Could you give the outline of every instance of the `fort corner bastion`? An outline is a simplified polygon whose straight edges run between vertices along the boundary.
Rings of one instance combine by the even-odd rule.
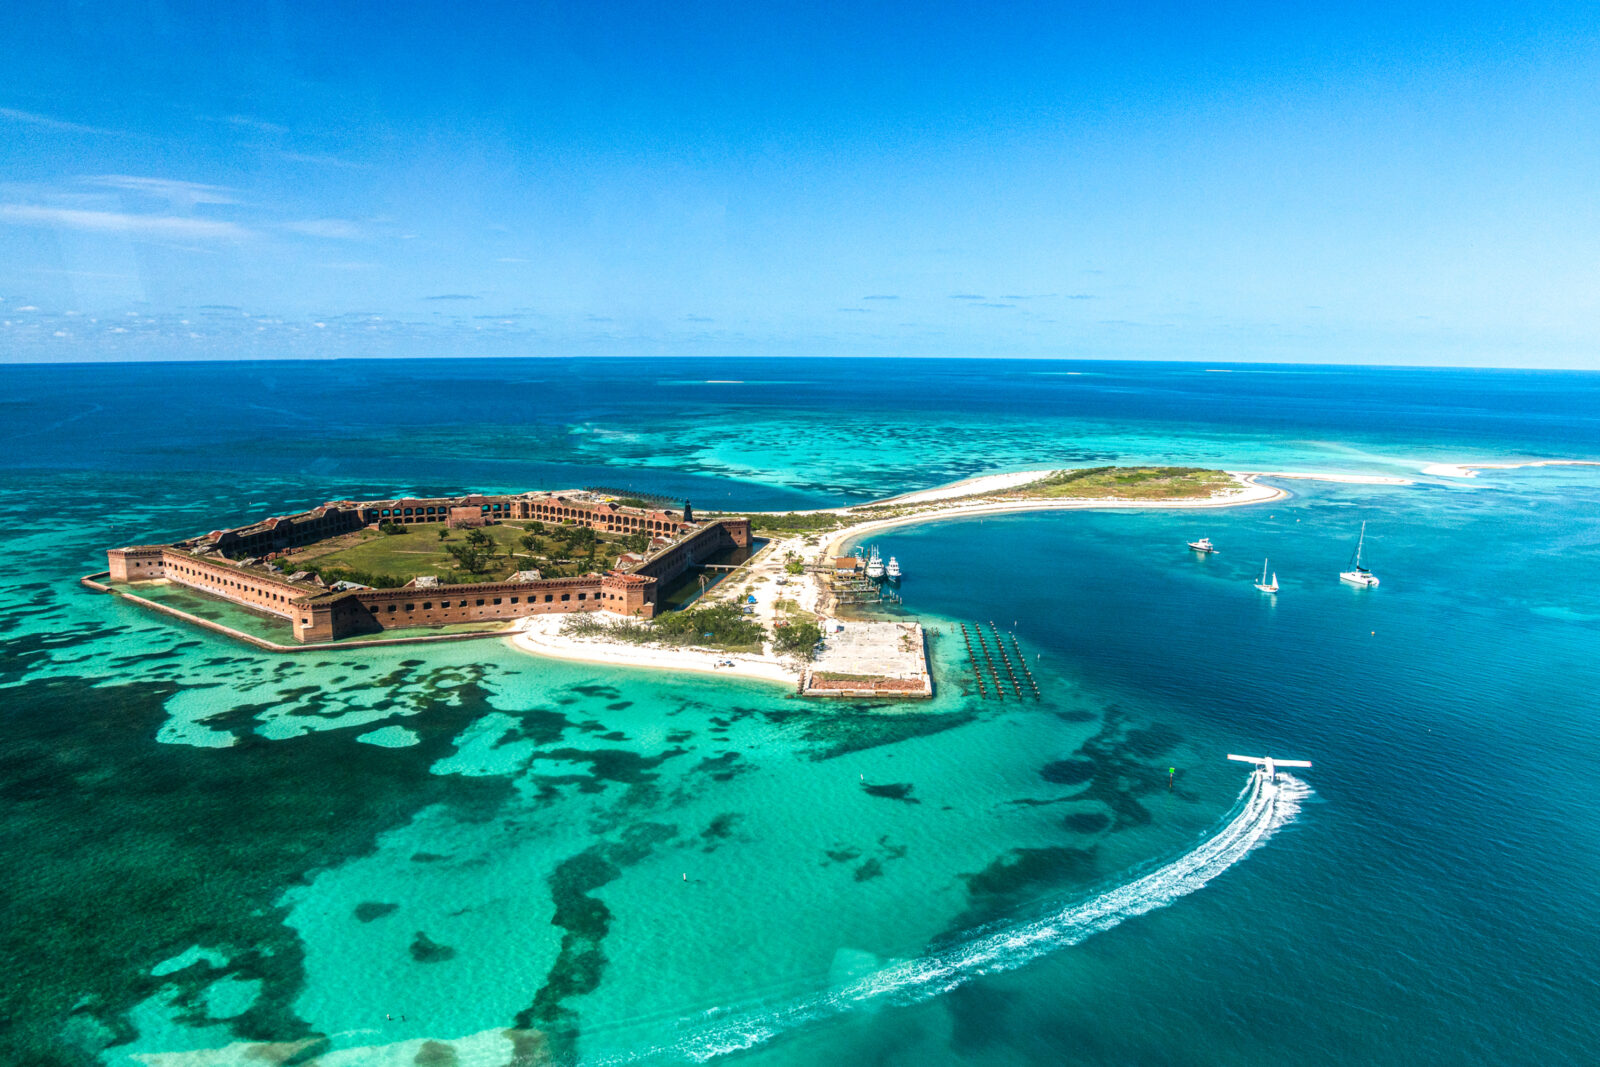
[[[162,580],[290,621],[296,641],[309,643],[386,630],[515,619],[529,615],[603,610],[644,619],[656,614],[661,589],[696,563],[729,548],[751,546],[750,521],[741,517],[697,523],[689,504],[680,511],[625,506],[594,492],[574,492],[558,495],[538,493],[329,502],[296,515],[277,516],[174,543],[113,548],[107,551],[109,580],[119,583]],[[419,576],[400,587],[375,588],[342,581],[330,585],[284,561],[287,555],[326,540],[371,529],[439,524],[454,531],[517,521],[584,527],[601,534],[630,536],[648,548],[620,556],[614,567],[577,576],[545,578],[524,570],[500,580],[445,584]]]

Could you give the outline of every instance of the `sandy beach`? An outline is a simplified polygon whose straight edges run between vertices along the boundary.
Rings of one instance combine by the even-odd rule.
[[[508,640],[517,648],[536,655],[614,667],[635,667],[712,674],[776,683],[791,687],[797,685],[799,668],[773,656],[727,653],[711,649],[662,647],[569,636],[560,632],[565,616],[552,615],[529,617]],[[622,619],[602,612],[602,617]]]
[[[1099,509],[1169,509],[1229,507],[1269,502],[1289,497],[1287,491],[1255,482],[1255,475],[1235,474],[1239,487],[1206,498],[1168,501],[1152,500],[1113,500],[1094,498],[1064,498],[1045,500],[1007,500],[981,499],[964,503],[957,502],[941,507],[906,515],[860,522],[829,534],[823,553],[824,557],[839,555],[845,545],[867,533],[897,527],[947,519],[996,514],[1041,511]],[[960,499],[971,497],[971,492],[961,492]]]

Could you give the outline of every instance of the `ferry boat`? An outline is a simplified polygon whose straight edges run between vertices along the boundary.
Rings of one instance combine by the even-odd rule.
[[[883,579],[885,572],[885,568],[878,549],[874,546],[870,551],[865,573],[869,579]]]
[[[1262,592],[1275,594],[1279,589],[1278,583],[1275,572],[1272,572],[1270,583],[1267,579],[1267,570],[1268,560],[1264,559],[1263,570],[1261,579],[1254,583],[1256,588]]]
[[[1203,537],[1196,541],[1187,543],[1187,547],[1196,552],[1203,554],[1215,553],[1217,550],[1208,537]]]
[[[888,561],[885,570],[885,576],[890,581],[898,583],[902,576],[901,570],[896,558],[891,556]]]
[[[1361,531],[1352,561],[1351,569],[1341,572],[1339,576],[1341,581],[1361,587],[1374,587],[1379,585],[1379,579],[1368,569],[1361,565],[1361,556],[1364,540],[1365,522],[1363,522]]]

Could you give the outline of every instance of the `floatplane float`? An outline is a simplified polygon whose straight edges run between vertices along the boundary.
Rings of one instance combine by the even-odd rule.
[[[1266,782],[1275,782],[1277,770],[1284,767],[1311,768],[1312,762],[1303,760],[1287,760],[1270,757],[1257,757],[1229,754],[1227,760],[1251,763],[1257,765],[1258,771]]]

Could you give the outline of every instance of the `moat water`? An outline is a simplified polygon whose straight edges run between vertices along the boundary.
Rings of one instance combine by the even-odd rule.
[[[179,1066],[273,1062],[400,1065],[664,1062],[1000,1064],[1583,1063],[1600,1040],[1600,824],[1590,757],[1600,739],[1600,468],[1546,466],[1449,480],[1420,474],[1428,462],[1600,457],[1600,375],[1018,362],[658,362],[541,360],[0,368],[0,499],[8,579],[0,586],[0,976],[0,1062]],[[912,711],[804,703],[775,685],[538,661],[495,641],[273,657],[76,586],[109,545],[166,539],[341,497],[608,484],[724,508],[792,509],[861,501],[994,470],[1151,461],[1415,478],[1408,486],[1288,482],[1292,500],[1222,511],[1041,513],[894,529],[874,539],[905,568],[904,605],[932,627],[939,696]],[[1045,694],[1040,703],[978,699],[947,627],[988,620],[1016,633]],[[1226,752],[1313,758],[1316,765],[1267,805]],[[1362,520],[1378,590],[1338,583]],[[842,373],[886,379],[904,387],[861,395],[838,389]],[[1273,598],[1250,585],[1268,555],[1283,587]],[[1182,544],[1203,534],[1222,551],[1197,559]]]

